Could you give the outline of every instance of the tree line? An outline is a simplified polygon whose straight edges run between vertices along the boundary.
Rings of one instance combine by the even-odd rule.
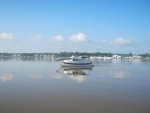
[[[83,56],[87,57],[94,56],[104,57],[104,56],[108,57],[112,57],[113,55],[112,53],[108,53],[94,52],[93,53],[87,52],[61,52],[59,53],[0,53],[0,57],[41,57],[46,56],[50,56],[54,55],[52,56],[56,58],[60,57],[64,57],[79,56]],[[149,57],[150,57],[150,54],[148,53],[144,53],[146,54],[138,54],[144,58]],[[116,54],[119,55],[124,57],[125,56],[131,56],[134,54],[130,53],[128,54]]]
[[[58,57],[65,57],[78,56],[83,56],[87,57],[94,56],[98,56],[105,57],[103,56],[112,57],[113,54],[111,53],[105,53],[95,52],[91,53],[87,52],[62,52],[58,53],[55,53],[55,56]]]

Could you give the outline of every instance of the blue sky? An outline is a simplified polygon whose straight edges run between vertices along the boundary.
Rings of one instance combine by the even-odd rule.
[[[16,52],[14,53],[23,52],[57,52],[66,51],[93,52],[101,52],[124,53],[132,53],[136,54],[143,53],[150,53],[150,0],[36,0],[0,0],[0,52]]]

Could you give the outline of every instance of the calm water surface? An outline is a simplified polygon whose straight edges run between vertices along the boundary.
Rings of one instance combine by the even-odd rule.
[[[58,62],[52,61],[42,61],[34,60],[36,61],[28,60],[25,61],[21,60],[2,60],[1,58],[0,63],[0,113],[150,113],[150,61],[136,60],[100,60],[94,61],[95,66],[92,68],[61,68]]]

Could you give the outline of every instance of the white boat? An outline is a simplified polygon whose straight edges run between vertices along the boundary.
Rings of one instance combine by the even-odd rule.
[[[92,62],[93,61],[86,61],[81,58],[83,57],[77,57],[73,56],[68,59],[61,62],[60,63],[61,66],[71,67],[69,66],[78,67],[93,67],[94,66]]]

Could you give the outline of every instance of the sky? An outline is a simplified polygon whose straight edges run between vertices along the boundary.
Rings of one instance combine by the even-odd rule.
[[[15,53],[31,53],[60,52],[77,52],[100,52],[123,53],[130,53],[139,54],[150,53],[150,0],[0,0],[0,53],[6,52]]]

